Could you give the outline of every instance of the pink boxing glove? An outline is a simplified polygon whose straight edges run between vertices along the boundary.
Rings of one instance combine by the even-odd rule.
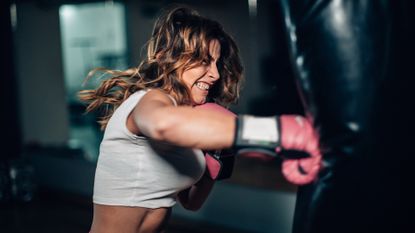
[[[230,178],[232,174],[234,165],[235,158],[234,154],[232,150],[218,150],[214,151],[205,151],[206,168],[210,178],[214,180],[220,180]],[[213,103],[206,103],[202,105],[197,105],[196,108],[203,109],[220,112],[236,117],[236,115],[227,109],[217,104]]]
[[[304,117],[297,115],[287,115],[268,117],[257,117],[246,115],[241,115],[237,120],[237,124],[234,142],[234,146],[237,150],[238,155],[251,157],[265,155],[271,158],[279,156],[283,159],[282,168],[282,172],[288,181],[300,185],[309,183],[316,179],[321,165],[321,155],[319,150],[318,137],[309,121]]]
[[[280,115],[281,135],[282,135],[280,148],[276,148],[277,153],[281,153],[283,157],[282,172],[288,181],[300,185],[309,183],[316,179],[321,166],[321,154],[319,148],[319,143],[318,136],[311,124],[307,119],[301,116],[289,115]],[[295,153],[298,151],[306,152],[309,156],[304,158],[290,158],[290,156],[284,156],[284,151],[288,152],[289,151]]]
[[[208,172],[210,178],[214,180],[221,180],[226,179],[231,177],[233,170],[235,159],[234,153],[227,151],[230,153],[227,153],[223,150],[219,150],[213,152],[211,151],[205,152],[206,168]]]

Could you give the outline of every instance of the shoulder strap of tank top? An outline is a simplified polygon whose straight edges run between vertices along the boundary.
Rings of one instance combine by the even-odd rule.
[[[177,108],[177,103],[175,99],[170,95],[164,92],[162,92],[166,94],[166,96],[168,96],[172,101],[175,107],[176,106]],[[150,91],[153,89],[149,89],[146,91]]]
[[[167,94],[166,94],[172,101],[177,108],[177,102],[176,101],[171,95]]]

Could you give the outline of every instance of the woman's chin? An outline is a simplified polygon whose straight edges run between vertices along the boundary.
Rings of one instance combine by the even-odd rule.
[[[196,105],[201,105],[205,103],[206,103],[206,98],[205,97],[201,97],[199,98],[195,98],[193,104]]]

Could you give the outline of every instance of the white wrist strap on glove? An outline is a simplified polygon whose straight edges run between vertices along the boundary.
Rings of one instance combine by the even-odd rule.
[[[276,116],[266,117],[257,117],[249,115],[242,115],[237,118],[237,126],[234,145],[241,150],[245,149],[250,150],[254,148],[257,150],[262,150],[268,154],[270,153],[275,157],[275,150],[280,144],[280,132],[278,119]]]

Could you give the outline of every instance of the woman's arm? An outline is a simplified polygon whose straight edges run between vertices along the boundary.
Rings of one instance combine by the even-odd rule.
[[[215,181],[210,178],[206,173],[207,171],[205,173],[199,181],[195,184],[189,188],[179,192],[178,197],[179,201],[185,209],[195,211],[199,210],[203,204],[206,200],[212,189]]]
[[[145,95],[137,105],[130,116],[129,122],[133,122],[135,129],[131,126],[133,133],[142,134],[157,140],[161,140],[170,142],[179,146],[196,148],[208,150],[227,148],[232,146],[235,128],[235,118],[227,114],[203,109],[198,109],[188,106],[183,106],[175,107],[169,97],[159,90],[152,90]]]

